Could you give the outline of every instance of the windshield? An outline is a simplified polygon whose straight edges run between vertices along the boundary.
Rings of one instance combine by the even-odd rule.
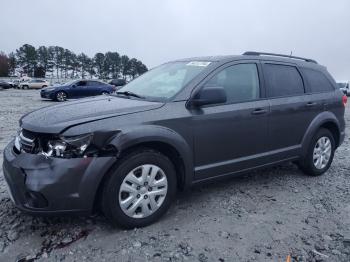
[[[166,100],[172,97],[176,94],[188,83],[208,66],[211,62],[190,62],[173,62],[162,65],[153,69],[142,75],[120,89],[118,92],[130,92],[139,95],[139,96],[159,100]]]

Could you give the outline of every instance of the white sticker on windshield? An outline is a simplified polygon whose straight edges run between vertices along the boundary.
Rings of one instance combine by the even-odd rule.
[[[195,66],[204,67],[208,66],[211,62],[201,61],[191,61],[193,62],[189,62],[189,63],[185,65],[190,66]]]

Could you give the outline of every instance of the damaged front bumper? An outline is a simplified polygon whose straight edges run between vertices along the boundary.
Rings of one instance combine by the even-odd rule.
[[[17,155],[13,150],[14,140],[4,149],[4,154],[3,171],[5,179],[8,185],[11,197],[18,208],[29,213],[44,214],[74,213],[85,214],[91,213],[98,188],[104,175],[111,167],[116,160],[113,156],[107,157],[65,158],[46,157],[41,154],[31,154],[22,152]]]

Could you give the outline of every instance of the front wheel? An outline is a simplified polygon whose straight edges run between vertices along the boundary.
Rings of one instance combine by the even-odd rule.
[[[63,102],[67,100],[67,94],[65,92],[61,91],[60,91],[56,93],[55,98],[58,102]]]
[[[109,95],[109,92],[104,91],[100,94],[105,95]]]
[[[122,159],[105,183],[102,195],[102,210],[105,215],[113,224],[126,228],[142,227],[153,223],[159,219],[168,209],[175,195],[177,186],[176,175],[174,167],[172,163],[167,157],[156,151],[152,150],[144,149],[132,153]]]
[[[300,160],[299,165],[303,172],[308,175],[315,176],[321,175],[326,172],[329,168],[333,160],[335,149],[335,141],[333,136],[331,132],[327,129],[321,128],[314,136],[312,139],[308,149],[307,154],[304,158]]]

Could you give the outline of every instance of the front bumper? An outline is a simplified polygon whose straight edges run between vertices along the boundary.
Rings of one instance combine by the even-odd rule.
[[[55,93],[53,91],[49,91],[41,90],[40,94],[42,98],[50,99],[54,99],[55,97]]]
[[[3,173],[9,188],[11,198],[17,207],[26,212],[36,214],[55,214],[72,213],[87,214],[91,213],[98,187],[104,174],[108,171],[117,158],[113,157],[99,157],[81,158],[63,159],[25,153],[16,154],[13,150],[13,141],[4,149]]]

